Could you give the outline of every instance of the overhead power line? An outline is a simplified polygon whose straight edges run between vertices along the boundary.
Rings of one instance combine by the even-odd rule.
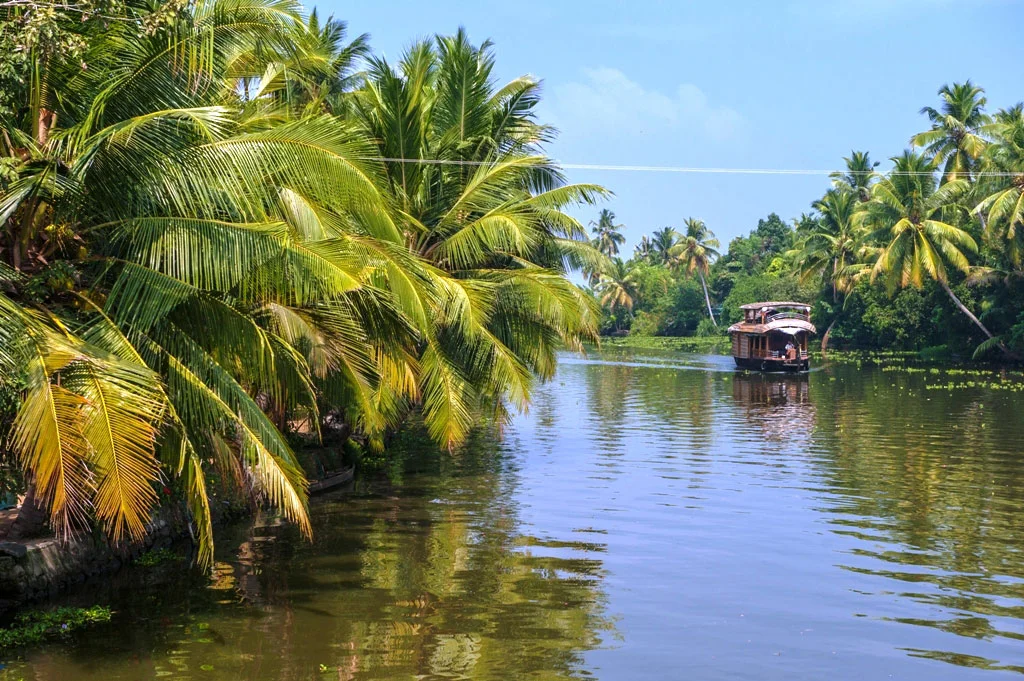
[[[699,167],[601,164],[570,163],[552,159],[552,164],[563,169],[623,172],[650,172],[708,174],[781,175],[814,176],[853,175],[933,175],[940,173],[938,169],[934,171],[852,171],[845,169],[831,170],[813,169],[756,168]],[[478,166],[495,165],[496,161],[475,161],[451,159],[430,159],[383,157],[360,157],[355,160],[429,165]],[[980,171],[971,174],[972,177],[1013,177],[1020,173],[996,171]]]

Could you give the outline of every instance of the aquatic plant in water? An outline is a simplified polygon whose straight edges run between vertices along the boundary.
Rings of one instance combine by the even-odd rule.
[[[0,649],[18,647],[70,636],[74,632],[92,625],[110,621],[113,612],[106,606],[94,606],[89,608],[64,607],[49,611],[31,611],[19,615],[10,626],[0,629]]]

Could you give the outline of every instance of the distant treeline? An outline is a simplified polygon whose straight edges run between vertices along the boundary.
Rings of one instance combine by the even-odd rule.
[[[590,281],[605,310],[602,332],[676,336],[717,334],[739,319],[739,305],[752,301],[793,299],[813,303],[813,319],[831,347],[913,350],[943,345],[958,355],[1012,358],[1024,355],[1024,291],[1021,255],[1024,250],[1024,107],[1020,104],[988,114],[983,89],[969,82],[941,87],[939,108],[923,108],[931,127],[909,139],[911,148],[892,158],[893,169],[882,174],[867,152],[853,152],[824,195],[811,203],[811,210],[788,223],[772,212],[746,236],[733,239],[723,254],[714,235],[700,220],[688,219],[680,229],[666,227],[643,237],[628,262],[618,258],[619,226],[606,210],[594,224],[595,243],[613,262],[605,271],[590,273]]]

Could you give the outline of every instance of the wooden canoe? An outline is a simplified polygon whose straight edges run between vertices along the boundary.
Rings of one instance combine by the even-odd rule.
[[[308,492],[311,496],[325,492],[340,486],[352,480],[354,476],[354,466],[341,471],[332,472],[323,478],[313,481],[309,483]]]

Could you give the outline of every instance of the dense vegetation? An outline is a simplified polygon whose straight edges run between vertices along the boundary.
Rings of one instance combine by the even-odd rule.
[[[831,187],[812,204],[812,210],[788,224],[773,212],[746,236],[733,239],[720,257],[718,241],[701,221],[690,219],[678,229],[667,227],[642,237],[629,261],[618,260],[590,277],[605,311],[602,332],[641,335],[712,335],[739,319],[741,304],[762,300],[800,300],[814,303],[813,316],[826,344],[865,349],[920,349],[945,345],[950,352],[999,359],[1024,355],[1024,107],[1020,104],[988,115],[983,90],[969,82],[941,88],[939,109],[924,107],[931,128],[910,138],[913,148],[892,159],[893,169],[882,174],[866,152],[855,152],[845,160],[847,171],[833,175]],[[608,246],[623,243],[612,214],[604,213],[595,225],[593,243],[611,258],[618,254]],[[721,314],[718,320],[705,296],[708,289]]]
[[[196,526],[202,563],[211,558],[210,497],[230,489],[277,508],[307,532],[306,483],[291,436],[353,438],[375,447],[412,412],[420,414],[434,440],[448,448],[460,444],[479,414],[501,418],[528,403],[535,380],[553,375],[556,352],[596,338],[600,318],[596,302],[564,276],[570,268],[604,269],[602,257],[588,242],[586,230],[562,209],[603,196],[600,186],[568,184],[541,147],[554,133],[534,119],[539,83],[530,76],[495,84],[490,44],[473,45],[463,32],[414,43],[396,64],[371,53],[365,35],[348,42],[343,23],[308,14],[289,0],[205,0],[163,3],[111,0],[78,4],[6,3],[0,11],[0,151],[0,394],[3,456],[19,460],[29,484],[16,533],[35,531],[44,510],[54,530],[65,535],[98,522],[115,541],[144,534],[152,509],[163,499],[184,501]]]

